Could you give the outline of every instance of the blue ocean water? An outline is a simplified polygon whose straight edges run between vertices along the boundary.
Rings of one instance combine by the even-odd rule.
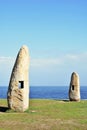
[[[60,99],[58,100],[68,99],[68,91],[69,87],[67,86],[57,86],[59,87],[55,86],[57,87],[53,86],[54,87],[50,86],[52,87],[48,86],[47,87],[45,86],[40,86],[42,87],[39,86],[35,87],[37,86],[33,86],[31,87],[30,88],[30,92],[29,96],[30,98],[34,98],[49,99]],[[6,99],[7,97],[7,93],[8,87],[3,86],[3,88],[1,85],[0,90],[0,98],[2,99]],[[81,91],[81,99],[87,99],[87,86],[81,86],[80,93]]]

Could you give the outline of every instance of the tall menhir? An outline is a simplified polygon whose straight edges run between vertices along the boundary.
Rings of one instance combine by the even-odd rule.
[[[22,46],[17,56],[13,69],[10,80],[8,89],[7,96],[8,107],[13,110],[22,112],[23,111],[27,110],[29,106],[29,54],[27,46],[23,45],[25,46]]]
[[[69,97],[70,101],[80,101],[80,89],[79,76],[76,72],[73,72],[71,76],[71,78],[69,90]]]

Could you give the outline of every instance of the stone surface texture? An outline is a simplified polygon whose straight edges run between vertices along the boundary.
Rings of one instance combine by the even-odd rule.
[[[80,101],[80,89],[79,76],[76,72],[73,72],[71,76],[71,78],[69,90],[69,97],[70,101]]]
[[[12,72],[10,80],[8,89],[7,96],[8,107],[13,110],[22,112],[28,109],[29,105],[29,54],[27,46],[23,45],[25,46],[22,46],[17,56]]]

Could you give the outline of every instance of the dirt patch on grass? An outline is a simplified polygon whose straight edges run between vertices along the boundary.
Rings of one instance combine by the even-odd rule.
[[[37,119],[36,121],[29,122],[31,123],[24,121],[26,122],[16,121],[9,121],[11,122],[7,121],[3,122],[2,120],[0,123],[0,128],[3,128],[7,130],[16,130],[14,129],[18,130],[20,129],[23,130],[74,130],[72,129],[78,130],[76,129],[83,130],[87,130],[85,129],[84,129],[83,125],[79,125],[79,123],[75,120],[67,120],[55,119],[51,119],[47,118],[49,119],[39,119],[41,120]]]

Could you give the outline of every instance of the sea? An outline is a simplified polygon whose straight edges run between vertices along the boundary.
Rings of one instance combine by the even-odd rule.
[[[68,100],[69,97],[68,96],[69,87],[67,86],[30,86],[30,90],[29,97],[31,99],[35,98],[40,99],[49,99],[64,100]],[[6,99],[7,97],[7,93],[8,87],[6,86],[0,86],[0,99]],[[81,99],[83,100],[87,100],[87,86],[81,86],[80,89]]]

